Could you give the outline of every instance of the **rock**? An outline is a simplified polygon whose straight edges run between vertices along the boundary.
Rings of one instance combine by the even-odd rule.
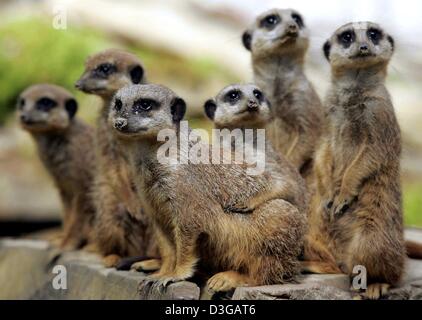
[[[98,256],[80,251],[61,252],[57,249],[50,246],[47,242],[32,240],[0,240],[0,293],[0,299],[98,299],[121,300],[154,299],[165,299],[169,300],[180,299],[190,300],[199,299],[200,289],[196,284],[184,281],[169,285],[164,292],[151,291],[143,293],[138,290],[139,286],[144,280],[146,276],[142,273],[125,271],[118,271],[112,268],[104,268]],[[67,289],[53,289],[53,279],[59,275],[52,272],[56,265],[65,266]]]
[[[323,285],[335,287],[341,290],[345,290],[345,291],[349,290],[350,286],[350,279],[348,275],[344,274],[308,274],[303,276],[299,279],[300,283],[307,284],[313,284],[315,283]]]
[[[320,283],[304,283],[300,284],[289,284],[254,287],[240,287],[236,289],[232,299],[235,300],[257,300],[255,299],[264,300],[350,300],[352,297],[350,293],[332,286],[325,285]]]

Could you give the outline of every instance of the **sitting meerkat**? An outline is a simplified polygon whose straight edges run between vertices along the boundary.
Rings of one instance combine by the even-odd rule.
[[[85,71],[76,84],[77,88],[86,93],[97,95],[104,101],[97,121],[96,138],[96,153],[98,166],[95,178],[93,194],[97,211],[94,231],[97,248],[104,257],[104,264],[109,267],[115,266],[120,262],[122,257],[145,256],[156,256],[157,249],[153,240],[147,216],[141,211],[126,160],[122,155],[107,125],[107,118],[111,99],[117,90],[127,85],[144,83],[146,79],[143,65],[137,57],[129,53],[114,49],[109,49],[96,54],[88,58]]]
[[[90,239],[95,211],[91,194],[92,181],[95,170],[94,137],[93,129],[75,117],[78,106],[77,102],[71,93],[59,86],[48,84],[38,84],[29,87],[20,94],[17,105],[17,112],[21,126],[30,133],[36,143],[38,152],[43,164],[53,179],[58,190],[64,208],[63,227],[61,238],[61,246],[67,249],[77,249],[87,243]]]
[[[243,34],[242,39],[244,47],[251,52],[254,81],[266,94],[272,106],[273,121],[267,126],[268,136],[276,151],[285,156],[300,172],[308,181],[308,185],[312,181],[311,176],[314,153],[320,136],[323,123],[323,110],[320,100],[313,87],[304,73],[304,60],[309,44],[309,34],[302,17],[297,11],[289,9],[273,9],[260,14],[253,23]]]
[[[324,245],[326,251],[334,257],[336,263],[347,273],[352,275],[354,266],[361,265],[366,268],[368,280],[367,298],[376,299],[385,294],[390,286],[397,284],[403,273],[405,254],[401,200],[400,169],[401,140],[399,127],[390,97],[385,85],[387,67],[394,50],[394,40],[379,25],[369,22],[348,23],[338,29],[324,45],[324,52],[331,65],[331,86],[328,92],[325,104],[327,119],[321,146],[317,152],[315,170],[317,186],[313,200],[310,221],[310,244],[315,240]],[[310,260],[317,260],[322,256],[305,248],[305,257]]]
[[[151,85],[134,85],[123,88],[116,93],[110,108],[109,125],[114,128],[114,132],[136,175],[134,180],[142,206],[152,219],[162,258],[160,270],[149,277],[158,286],[165,286],[171,282],[179,281],[192,277],[196,270],[197,263],[213,265],[218,272],[208,280],[208,288],[215,291],[227,291],[241,285],[254,285],[286,282],[293,278],[298,270],[299,265],[297,257],[300,252],[306,217],[306,213],[298,209],[303,206],[301,197],[304,193],[304,185],[294,183],[301,178],[293,169],[283,168],[271,174],[249,175],[245,164],[193,164],[186,161],[183,150],[178,149],[178,163],[161,161],[157,155],[165,142],[158,138],[164,130],[173,132],[177,137],[180,132],[180,124],[186,109],[185,102],[167,87]],[[219,108],[226,108],[228,103],[237,109],[244,109],[245,113],[238,116],[248,118],[247,113],[254,114],[258,122],[264,122],[258,118],[269,116],[269,108],[260,91],[253,93],[252,87],[238,87],[245,96],[241,98],[232,97],[231,92],[214,100],[216,106],[215,119],[219,119]],[[253,103],[253,111],[247,107]]]

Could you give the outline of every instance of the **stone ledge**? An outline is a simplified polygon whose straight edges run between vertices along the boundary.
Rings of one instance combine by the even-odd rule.
[[[195,284],[187,281],[171,284],[163,294],[157,290],[140,293],[138,289],[140,283],[145,277],[143,273],[124,271],[117,271],[111,268],[104,268],[98,256],[82,252],[61,252],[56,248],[50,246],[47,242],[36,240],[6,240],[0,240],[0,289],[0,299],[99,299],[122,300],[153,299],[188,300],[199,299],[201,289]],[[54,265],[65,265],[67,272],[67,290],[57,290],[53,288],[52,281],[56,274],[51,273]]]
[[[142,293],[138,289],[140,283],[145,279],[145,275],[137,272],[119,271],[109,268],[104,268],[98,256],[80,251],[62,252],[45,241],[21,239],[0,239],[0,299],[99,299],[122,300],[153,299],[186,300],[207,299],[212,298],[205,290],[201,290],[195,283],[185,281],[169,285],[165,291],[151,290]],[[237,288],[234,293],[232,299],[242,300],[255,299],[277,300],[288,299],[302,300],[307,299],[319,299],[344,300],[351,299],[353,295],[349,291],[350,281],[347,275],[318,275],[313,274],[302,276],[297,280],[301,283],[255,287],[247,287]],[[408,259],[406,270],[402,283],[399,288],[391,290],[387,299],[422,299],[422,260],[414,260]],[[67,290],[55,290],[52,286],[52,281],[56,274],[51,273],[54,265],[65,265],[67,272]],[[411,229],[412,239],[422,243],[422,230]]]

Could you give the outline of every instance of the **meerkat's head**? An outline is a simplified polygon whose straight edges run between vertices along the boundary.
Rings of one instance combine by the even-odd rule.
[[[215,98],[207,100],[204,105],[205,113],[210,119],[214,121],[215,127],[220,128],[257,128],[264,127],[271,120],[270,104],[261,89],[252,84],[236,84],[228,86],[221,90]]]
[[[109,123],[118,137],[126,139],[156,139],[160,130],[165,129],[177,129],[181,120],[183,119],[186,109],[185,101],[168,88],[160,85],[150,84],[144,85],[130,85],[119,90],[113,98],[110,108],[109,119]]]
[[[55,85],[47,84],[38,84],[29,87],[20,94],[17,103],[17,112],[20,123],[24,129],[30,132],[36,133],[65,130],[69,126],[77,111],[78,105],[72,94],[63,88]]]
[[[141,62],[135,55],[116,49],[108,49],[92,56],[87,59],[84,72],[80,78],[75,84],[76,88],[84,92],[108,98],[112,97],[118,89],[130,84],[139,84],[146,83],[144,68]]]
[[[299,54],[304,54],[309,46],[309,32],[305,26],[303,18],[297,11],[290,9],[271,9],[259,15],[250,28],[243,33],[242,40],[244,47],[251,52],[254,57],[266,57],[269,55],[283,55],[288,53]]]
[[[384,31],[378,24],[370,22],[357,22],[355,23],[349,23],[337,29],[334,33],[325,43],[323,47],[324,55],[329,61],[333,69],[357,69],[369,67],[375,65],[382,64],[387,65],[394,51],[394,39]]]

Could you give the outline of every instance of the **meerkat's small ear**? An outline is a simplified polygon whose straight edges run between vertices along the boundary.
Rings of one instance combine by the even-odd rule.
[[[70,119],[72,119],[75,115],[77,111],[78,107],[78,103],[77,102],[74,98],[69,98],[71,99],[66,100],[65,104],[65,108],[68,113]]]
[[[247,50],[251,51],[252,33],[248,30],[242,34],[242,42],[244,46]]]
[[[140,65],[136,65],[136,66],[131,67],[130,72],[131,79],[133,84],[139,84],[141,81],[144,75],[144,71],[143,69]]]
[[[323,51],[325,56],[328,61],[330,60],[329,55],[330,57],[331,44],[328,39],[324,44],[323,47]]]
[[[389,35],[387,35],[387,40],[390,42],[392,49],[393,52],[395,49],[395,42],[393,37]]]
[[[173,119],[174,122],[180,122],[183,118],[185,114],[186,110],[186,105],[185,101],[181,98],[175,98],[171,106],[171,112]]]
[[[217,106],[214,100],[212,99],[210,99],[205,102],[204,107],[205,113],[209,119],[213,120],[214,118],[215,112],[217,108]]]

